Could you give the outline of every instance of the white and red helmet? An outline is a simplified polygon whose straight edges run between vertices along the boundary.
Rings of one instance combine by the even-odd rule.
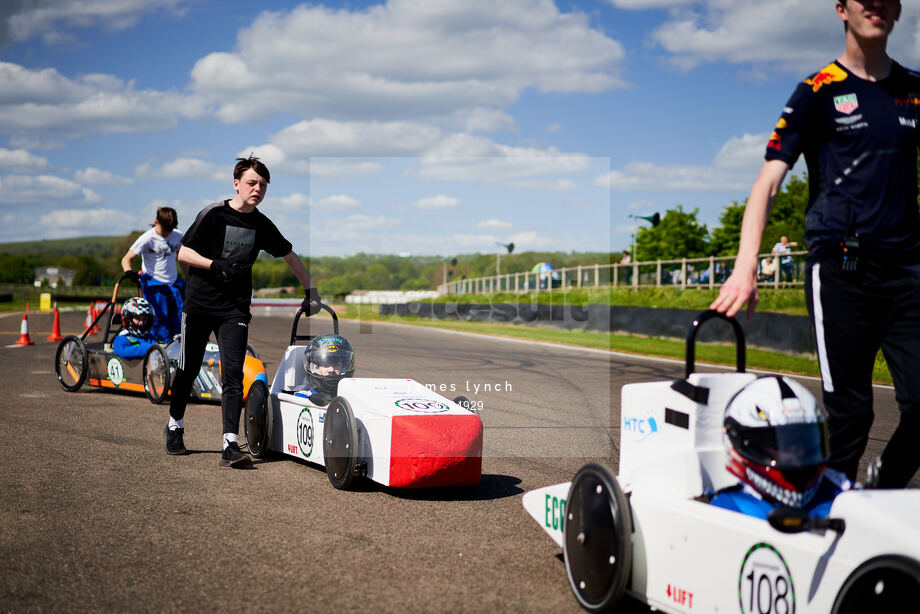
[[[763,376],[746,385],[733,396],[726,408],[723,425],[723,439],[728,455],[727,469],[769,501],[792,507],[804,507],[813,498],[829,458],[827,416],[812,394],[799,383],[781,376]]]
[[[142,336],[147,334],[151,329],[153,325],[155,316],[154,312],[150,304],[146,299],[138,297],[131,297],[123,304],[121,312],[122,322],[125,329],[133,336]]]

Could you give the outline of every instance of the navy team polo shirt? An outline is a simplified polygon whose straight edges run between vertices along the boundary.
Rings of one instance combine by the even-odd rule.
[[[920,75],[893,62],[888,78],[875,82],[859,78],[835,61],[800,83],[787,104],[767,146],[766,160],[780,159],[792,167],[800,154],[804,154],[808,166],[809,202],[806,212],[806,243],[810,250],[809,259],[818,259],[830,248],[838,246],[847,235],[857,236],[866,256],[920,276],[920,215],[918,211],[917,161],[918,123],[920,116]]]

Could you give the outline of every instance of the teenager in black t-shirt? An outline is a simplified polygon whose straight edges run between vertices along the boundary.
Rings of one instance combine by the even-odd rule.
[[[185,454],[183,418],[191,386],[199,371],[206,345],[212,332],[216,335],[221,358],[223,449],[220,465],[237,467],[251,464],[251,457],[242,453],[236,441],[242,408],[243,368],[247,344],[252,286],[251,269],[260,251],[264,250],[273,256],[283,258],[305,289],[304,310],[311,316],[320,310],[320,298],[302,261],[292,250],[292,246],[269,219],[256,208],[264,197],[270,177],[268,169],[256,158],[237,159],[233,184],[237,194],[233,199],[213,203],[202,210],[184,235],[178,257],[189,269],[181,327],[181,350],[178,370],[171,390],[170,419],[164,431],[167,454]]]
[[[881,347],[893,377],[902,419],[879,460],[871,462],[870,473],[875,486],[904,487],[920,466],[920,354],[920,219],[918,213],[916,172],[920,113],[920,76],[896,64],[886,53],[887,39],[902,11],[899,0],[847,0],[836,2],[836,11],[845,28],[846,48],[841,57],[798,85],[770,138],[764,164],[747,201],[735,269],[710,307],[732,316],[746,304],[749,319],[757,303],[756,268],[758,251],[769,211],[786,173],[803,153],[809,170],[809,203],[806,212],[806,240],[809,250],[805,283],[806,297],[815,335],[822,378],[824,402],[830,417],[831,466],[854,480],[873,419],[871,378],[876,354]]]

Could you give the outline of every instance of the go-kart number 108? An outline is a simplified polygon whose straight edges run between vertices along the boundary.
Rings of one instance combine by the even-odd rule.
[[[758,543],[750,549],[744,559],[739,580],[739,595],[741,610],[746,614],[793,614],[795,610],[795,594],[790,573],[785,561],[775,548],[765,543]]]

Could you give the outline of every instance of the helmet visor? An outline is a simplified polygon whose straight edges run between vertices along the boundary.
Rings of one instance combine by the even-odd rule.
[[[340,348],[335,352],[318,352],[309,358],[310,372],[320,376],[341,375],[354,370],[354,353],[350,350]]]
[[[794,469],[818,465],[827,462],[829,455],[829,446],[826,431],[820,423],[804,423],[771,427],[745,427],[732,418],[728,418],[725,423],[734,448],[743,456],[756,463],[778,469]]]

